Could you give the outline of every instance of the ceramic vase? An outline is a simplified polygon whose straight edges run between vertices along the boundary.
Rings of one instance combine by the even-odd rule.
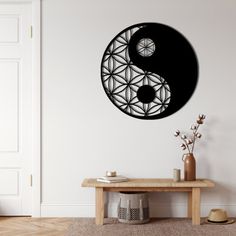
[[[184,180],[187,181],[195,181],[196,179],[196,163],[195,159],[193,155],[193,153],[188,153],[183,155],[182,159],[184,163]]]

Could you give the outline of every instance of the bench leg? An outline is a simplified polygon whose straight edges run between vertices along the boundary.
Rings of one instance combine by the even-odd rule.
[[[96,187],[96,225],[103,225],[104,215],[104,192],[102,187]]]
[[[192,188],[192,224],[195,225],[200,225],[200,188]]]
[[[187,216],[188,218],[192,218],[192,191],[188,192],[188,203],[187,212]]]

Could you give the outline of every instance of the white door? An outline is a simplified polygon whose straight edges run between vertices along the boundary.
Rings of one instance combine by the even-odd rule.
[[[0,3],[0,215],[31,215],[32,202],[31,191],[31,180],[30,180],[32,165],[32,51],[31,32],[32,12],[30,3]]]

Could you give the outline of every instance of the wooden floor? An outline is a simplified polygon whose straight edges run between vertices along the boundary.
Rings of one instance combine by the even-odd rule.
[[[61,236],[65,235],[65,231],[66,233],[68,228],[73,222],[75,218],[42,218],[20,217],[0,217],[0,235],[3,236],[42,236]]]

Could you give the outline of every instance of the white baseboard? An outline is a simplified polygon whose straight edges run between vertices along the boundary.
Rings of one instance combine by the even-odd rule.
[[[57,204],[41,203],[41,216],[44,217],[95,217],[95,204]],[[150,204],[150,217],[186,217],[187,205],[183,203],[173,204],[165,203],[160,204]],[[201,216],[204,217],[208,215],[210,209],[217,208],[222,208],[226,210],[229,216],[236,216],[236,204],[207,204],[201,203]],[[117,217],[117,204],[113,203],[109,203],[107,209],[106,216],[111,217]]]
[[[93,204],[54,204],[42,203],[41,206],[41,216],[44,217],[94,217],[95,215],[95,205]]]

